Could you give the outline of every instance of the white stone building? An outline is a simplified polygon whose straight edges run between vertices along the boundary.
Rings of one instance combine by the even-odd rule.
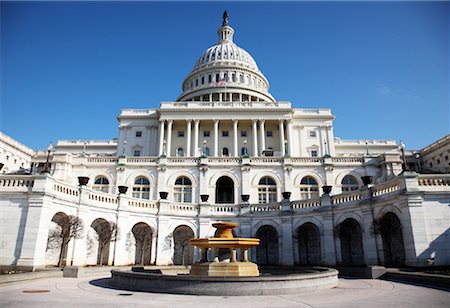
[[[211,223],[222,220],[239,222],[236,234],[243,237],[260,237],[262,245],[250,252],[250,257],[261,264],[275,264],[370,265],[375,264],[419,266],[433,264],[450,264],[449,237],[450,175],[425,175],[401,171],[402,160],[394,140],[347,140],[336,138],[333,132],[334,117],[329,109],[312,109],[292,108],[291,103],[277,101],[269,92],[269,83],[249,54],[233,42],[233,32],[225,15],[223,25],[218,29],[219,41],[201,55],[183,83],[181,94],[176,102],[163,102],[158,109],[123,110],[118,117],[119,131],[117,140],[103,141],[59,141],[50,156],[50,173],[41,173],[35,168],[33,175],[0,175],[1,228],[0,265],[33,268],[58,264],[61,242],[52,240],[50,234],[70,215],[78,217],[84,222],[84,229],[77,238],[72,238],[61,254],[65,264],[81,265],[102,264],[183,264],[195,261],[198,253],[188,245],[187,238],[214,236]],[[118,239],[101,243],[101,231],[112,225],[118,226]],[[46,163],[47,151],[37,151],[33,162],[36,167]]]
[[[1,132],[0,133],[0,173],[4,173],[16,172],[20,170],[25,170],[31,168],[31,162],[34,151],[28,147],[14,139]]]

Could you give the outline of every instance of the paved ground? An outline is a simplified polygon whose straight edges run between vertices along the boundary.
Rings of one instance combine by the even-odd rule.
[[[105,274],[100,274],[79,279],[71,278],[45,278],[37,280],[4,284],[0,286],[0,307],[62,307],[66,308],[75,307],[170,307],[226,307],[232,305],[237,308],[246,307],[366,307],[450,307],[450,292],[418,286],[380,280],[352,279],[340,279],[340,286],[334,289],[312,293],[274,296],[250,296],[228,297],[194,296],[158,294],[124,291],[109,288]],[[48,291],[44,293],[26,293],[30,291]]]

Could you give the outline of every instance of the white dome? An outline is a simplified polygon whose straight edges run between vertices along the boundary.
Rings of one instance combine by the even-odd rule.
[[[181,101],[265,101],[274,102],[275,100],[268,91],[269,89],[269,82],[261,72],[252,56],[248,52],[236,45],[233,41],[234,30],[228,24],[228,16],[225,12],[222,26],[217,31],[219,39],[217,44],[208,48],[197,60],[193,69],[184,80],[182,87],[183,92],[176,100]]]

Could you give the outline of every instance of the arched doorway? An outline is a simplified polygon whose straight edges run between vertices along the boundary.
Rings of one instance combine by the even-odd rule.
[[[339,236],[341,244],[341,249],[342,261],[343,265],[350,266],[355,266],[364,265],[364,254],[362,240],[362,233],[361,228],[358,222],[354,219],[348,218],[340,224],[339,229]]]
[[[135,239],[135,254],[134,263],[136,264],[147,265],[151,264],[151,253],[152,239],[153,233],[151,227],[145,223],[141,222],[134,225],[132,229],[133,234]]]
[[[266,225],[259,228],[255,236],[260,239],[260,245],[256,247],[256,253],[257,263],[261,265],[277,265],[279,261],[278,242],[278,233],[276,229],[271,226]]]
[[[65,239],[65,234],[70,232],[70,227],[68,223],[69,219],[68,215],[62,212],[58,212],[52,217],[51,221],[51,225],[52,225],[49,229],[46,252],[46,263],[49,265],[62,266],[66,265],[67,252],[68,248],[68,243]]]
[[[300,265],[320,265],[322,260],[321,259],[321,250],[320,233],[318,228],[312,223],[306,223],[298,228],[297,235],[299,255],[299,261]]]
[[[232,179],[226,176],[222,176],[217,180],[216,185],[216,203],[229,203],[233,204],[234,202],[234,183]]]
[[[190,239],[194,237],[194,232],[187,226],[183,225],[178,227],[174,230],[173,235],[174,246],[173,263],[176,265],[189,265],[193,263],[194,255],[194,250],[190,243]]]
[[[403,238],[401,224],[398,216],[391,212],[384,215],[380,221],[380,230],[382,238],[384,254],[384,261],[385,265],[392,266],[400,266],[404,265],[405,257],[404,243]]]

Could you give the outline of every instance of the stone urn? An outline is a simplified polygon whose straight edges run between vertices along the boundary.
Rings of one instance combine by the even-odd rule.
[[[83,176],[79,176],[78,178],[78,182],[80,186],[84,186],[88,184],[90,178],[88,177]]]
[[[159,191],[160,198],[164,200],[166,200],[168,196],[168,192],[161,191],[160,193]]]
[[[291,195],[291,192],[282,192],[283,199],[285,200],[289,200]]]
[[[242,202],[248,202],[249,200],[250,195],[246,194],[242,194],[241,196]]]
[[[205,194],[201,194],[200,197],[202,202],[207,202],[209,198],[209,195]]]
[[[332,186],[328,185],[326,185],[322,187],[323,189],[324,194],[329,194],[331,192],[332,188]]]
[[[361,178],[363,182],[363,184],[367,186],[368,185],[372,183],[373,179],[373,177],[371,176],[362,176]]]
[[[120,185],[119,187],[118,185],[119,194],[126,194],[126,193],[128,189],[128,187],[126,186]]]

